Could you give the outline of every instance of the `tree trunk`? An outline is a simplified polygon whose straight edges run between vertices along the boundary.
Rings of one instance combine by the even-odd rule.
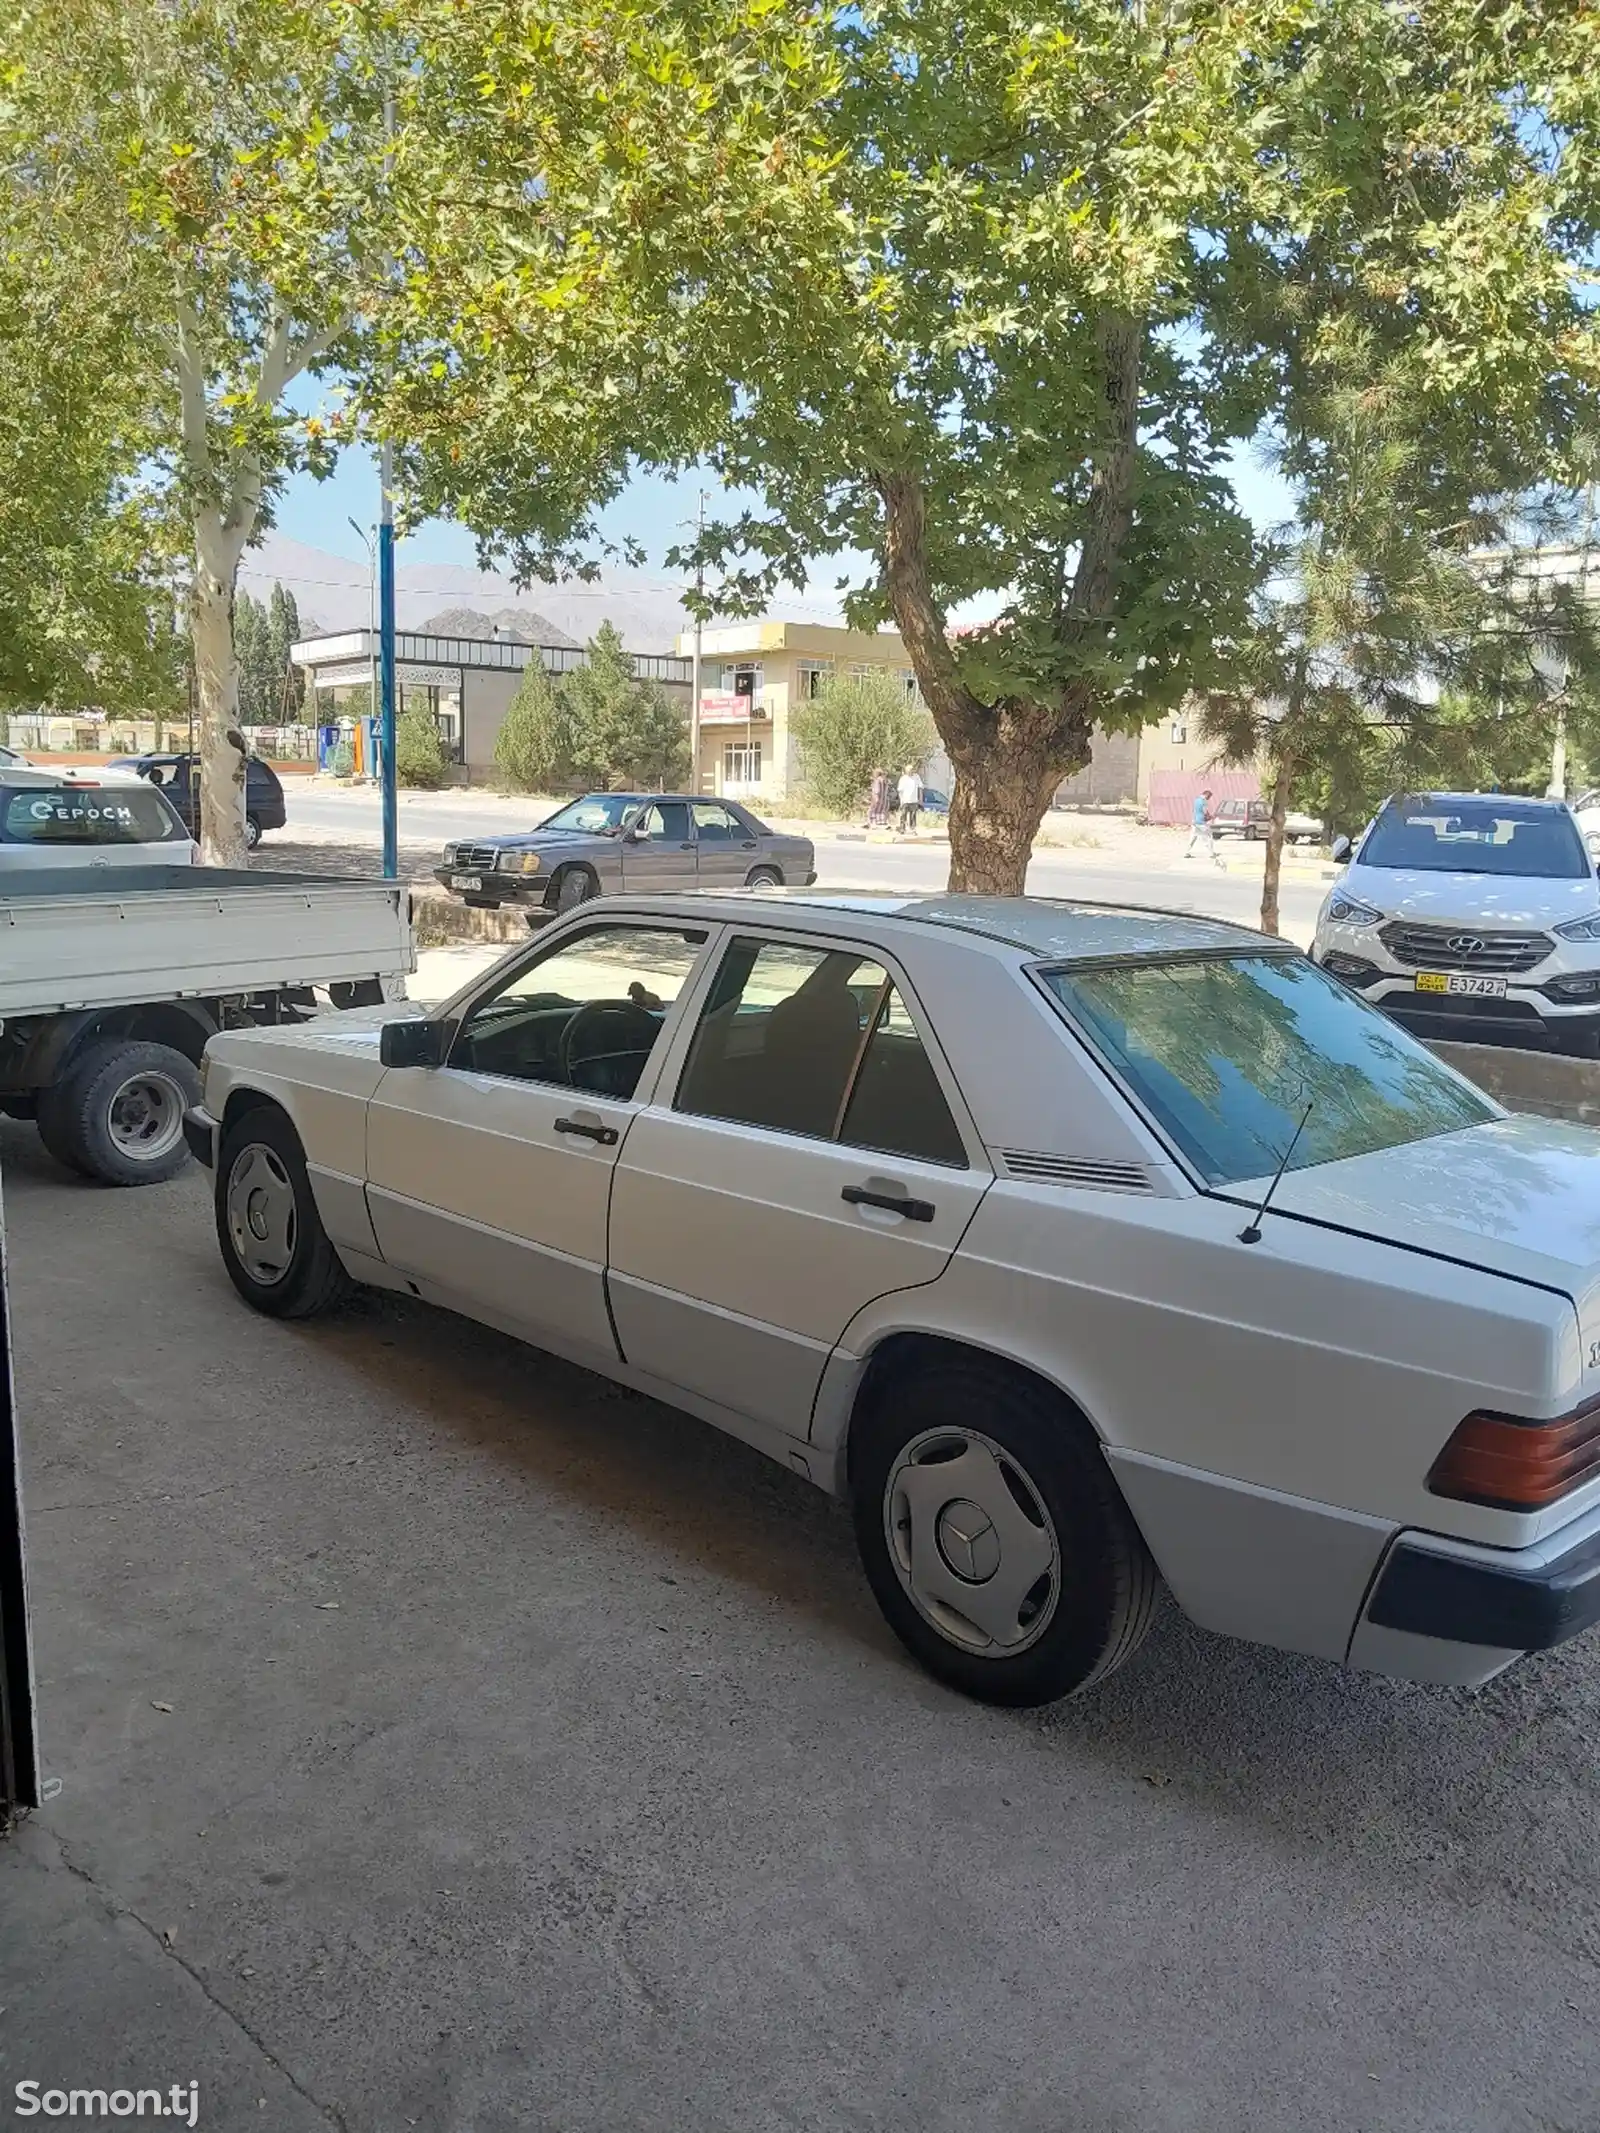
[[[238,670],[234,640],[235,584],[241,545],[216,512],[202,508],[196,515],[196,551],[191,610],[198,715],[199,793],[199,827],[202,858],[206,864],[229,867],[245,866],[245,750],[238,719]]]
[[[1290,794],[1291,768],[1288,758],[1277,761],[1273,780],[1270,823],[1265,850],[1261,907],[1261,928],[1266,934],[1280,933],[1279,894],[1282,854],[1286,836],[1286,819]]]
[[[1061,779],[1089,761],[1089,727],[1086,712],[1078,722],[1081,732],[1063,737],[1061,713],[1057,707],[1010,701],[995,707],[992,727],[975,745],[950,748],[955,777],[949,821],[951,855],[948,886],[953,893],[1017,896],[1025,894],[1028,864],[1038,827]]]

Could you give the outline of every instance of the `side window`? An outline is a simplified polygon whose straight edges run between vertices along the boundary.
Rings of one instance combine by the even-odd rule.
[[[675,801],[650,804],[639,819],[639,826],[651,841],[686,843],[690,837],[689,809],[687,803]]]
[[[669,1009],[691,972],[706,937],[704,932],[617,924],[587,931],[527,965],[471,1007],[456,1035],[448,1061],[451,1067],[626,1099],[633,1094]]]
[[[712,803],[694,803],[693,811],[698,837],[701,843],[727,843],[744,836],[745,832],[725,807]]]
[[[893,985],[887,986],[865,1048],[838,1137],[848,1145],[964,1168],[968,1166],[965,1148],[921,1038]]]
[[[884,967],[852,950],[833,950],[741,937],[729,944],[701,1016],[677,1097],[677,1110],[965,1168],[965,1151],[921,1040]]]

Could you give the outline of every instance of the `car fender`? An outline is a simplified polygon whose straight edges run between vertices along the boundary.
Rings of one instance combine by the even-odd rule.
[[[366,1203],[366,1107],[384,1072],[375,1057],[344,1062],[331,1052],[311,1069],[309,1052],[296,1057],[293,1073],[267,1056],[234,1062],[223,1049],[210,1051],[205,1093],[206,1108],[224,1127],[253,1101],[265,1100],[284,1112],[294,1127],[306,1155],[307,1169],[318,1213],[334,1246],[380,1258]]]

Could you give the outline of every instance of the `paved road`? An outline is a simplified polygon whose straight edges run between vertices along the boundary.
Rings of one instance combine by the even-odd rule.
[[[1600,1639],[1526,1665],[1477,1696],[1392,1685],[1197,1634],[1170,1612],[1133,1665],[1086,1703],[1011,1715],[963,1703],[912,1668],[875,1615],[841,1513],[789,1474],[699,1424],[423,1306],[372,1300],[343,1319],[279,1328],[246,1312],[221,1276],[200,1175],[142,1192],[103,1192],[55,1172],[26,1128],[1,1122],[47,1765],[63,1790],[0,1857],[0,2097],[23,2077],[69,2085],[201,2081],[201,2126],[285,2133],[847,2133],[1594,2133],[1600,2089]]]
[[[1156,866],[1116,867],[1099,854],[1041,850],[1031,863],[1027,885],[1034,894],[1085,897],[1199,911],[1249,924],[1259,922],[1259,870],[1225,873],[1201,861],[1168,860]],[[838,888],[902,888],[909,891],[942,890],[947,877],[947,846],[870,845],[856,838],[818,838],[817,848],[820,885]],[[531,824],[541,810],[523,801],[501,802],[491,814],[480,800],[452,805],[448,796],[401,797],[399,821],[402,843],[439,847],[446,839],[484,834],[487,829],[511,827],[524,813]],[[290,786],[290,839],[300,827],[377,848],[380,842],[380,817],[375,793],[340,790],[301,791]],[[1319,878],[1286,878],[1281,899],[1285,930],[1306,943],[1327,884]],[[262,846],[262,861],[270,865],[276,837]]]

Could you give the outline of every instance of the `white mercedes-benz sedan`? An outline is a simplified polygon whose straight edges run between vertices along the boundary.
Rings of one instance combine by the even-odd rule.
[[[1473,1684],[1600,1619],[1600,1133],[1509,1115],[1287,943],[1193,916],[1034,900],[728,894],[614,899],[571,914],[429,1016],[390,1009],[213,1037],[189,1143],[214,1169],[219,1247],[238,1292],[267,1314],[310,1315],[364,1282],[451,1308],[702,1416],[850,1501],[866,1573],[892,1629],[931,1671],[978,1698],[1029,1705],[1083,1689],[1130,1656],[1148,1627],[1161,1580],[1202,1627],[1423,1682]]]

